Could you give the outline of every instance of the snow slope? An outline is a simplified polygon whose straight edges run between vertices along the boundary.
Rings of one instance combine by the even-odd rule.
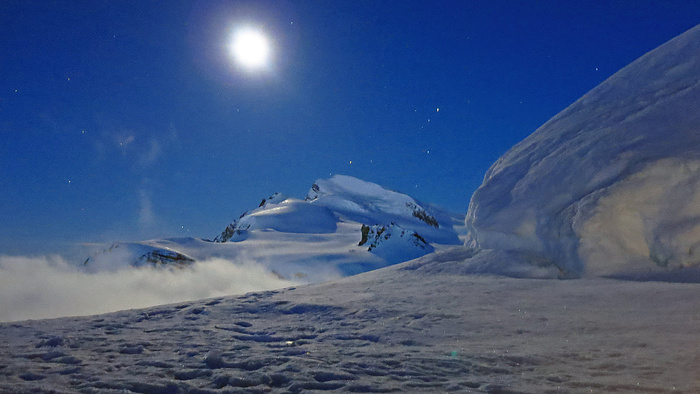
[[[446,245],[456,245],[463,242],[455,228],[455,216],[431,205],[423,204],[406,195],[388,190],[378,185],[347,176],[337,175],[329,179],[320,179],[314,183],[305,200],[292,198],[278,192],[262,200],[257,208],[245,212],[232,222],[212,242],[195,238],[159,239],[137,242],[116,243],[87,260],[85,266],[93,272],[117,267],[140,266],[148,263],[167,266],[181,266],[214,258],[229,260],[236,264],[257,264],[269,271],[271,275],[296,282],[313,283],[367,271],[410,260],[424,255]],[[153,257],[164,256],[160,262]]]
[[[539,266],[556,266],[565,277],[612,275],[638,276],[660,271],[675,270],[700,264],[700,94],[700,25],[650,52],[618,72],[553,118],[501,157],[488,171],[481,186],[472,197],[466,222],[469,233],[467,245],[477,248],[517,252]]]
[[[420,272],[407,263],[323,284],[182,303],[89,317],[7,323],[0,324],[0,393],[240,393],[365,392],[472,392],[479,393],[700,392],[697,332],[700,326],[696,284],[626,282],[609,279],[585,279],[570,281],[519,279]],[[444,251],[444,258],[457,259]]]

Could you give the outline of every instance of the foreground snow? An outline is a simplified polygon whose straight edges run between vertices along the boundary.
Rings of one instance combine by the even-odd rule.
[[[700,326],[697,285],[592,279],[566,281],[523,279],[438,273],[439,262],[419,264],[407,263],[329,283],[127,311],[98,316],[0,324],[0,392],[26,393],[111,392],[161,393],[298,392],[310,390],[348,392],[518,392],[523,393],[562,392],[699,392],[700,388],[697,333]],[[466,250],[447,251],[447,260],[470,253]]]

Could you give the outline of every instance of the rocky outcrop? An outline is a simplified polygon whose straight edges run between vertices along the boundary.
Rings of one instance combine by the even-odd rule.
[[[368,251],[372,252],[384,243],[389,241],[393,237],[397,237],[403,240],[405,244],[422,250],[431,249],[431,248],[424,238],[414,231],[404,229],[394,223],[387,225],[378,225],[370,226],[362,224],[361,229],[361,239],[357,246],[368,245]]]
[[[151,264],[157,266],[165,266],[178,268],[182,268],[190,265],[195,262],[195,260],[181,253],[173,251],[160,249],[162,250],[154,250],[139,257],[137,265]]]
[[[140,242],[116,242],[106,249],[85,260],[83,266],[90,270],[114,270],[122,268],[126,266],[139,267],[149,266],[167,268],[183,268],[194,263],[196,260],[183,253],[165,248],[155,246]]]
[[[407,202],[406,205],[412,212],[412,216],[435,228],[440,228],[439,224],[437,220],[434,216],[429,215],[426,210],[420,207],[416,203]]]

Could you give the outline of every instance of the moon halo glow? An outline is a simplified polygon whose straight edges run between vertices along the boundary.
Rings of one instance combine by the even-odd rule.
[[[230,50],[231,54],[236,63],[245,69],[250,71],[263,69],[269,66],[270,52],[270,44],[268,39],[261,31],[250,28],[242,28],[235,31],[231,39]]]

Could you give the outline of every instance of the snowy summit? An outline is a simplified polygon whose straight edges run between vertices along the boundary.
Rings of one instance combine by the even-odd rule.
[[[539,266],[555,267],[566,277],[613,275],[646,275],[700,265],[700,95],[700,27],[696,27],[645,55],[621,70],[560,113],[506,153],[489,169],[482,184],[472,197],[466,222],[470,234],[467,245],[479,249],[492,249],[512,252]]]

